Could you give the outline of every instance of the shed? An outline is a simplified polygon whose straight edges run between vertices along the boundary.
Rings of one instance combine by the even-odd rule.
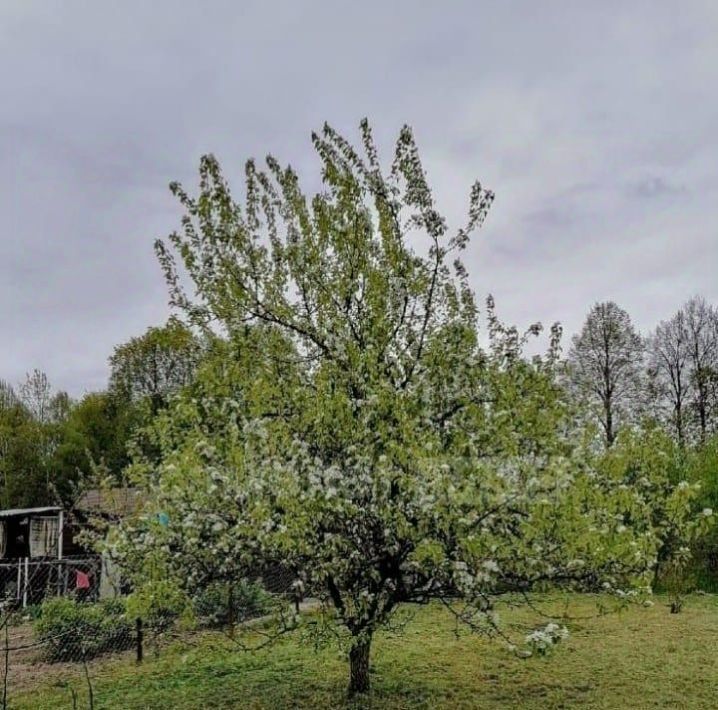
[[[0,511],[0,558],[7,559],[30,558],[62,558],[64,517],[62,509],[56,505],[23,509],[9,509]]]

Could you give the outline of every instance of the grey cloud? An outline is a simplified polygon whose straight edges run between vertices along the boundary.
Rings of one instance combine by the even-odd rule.
[[[642,198],[650,199],[671,196],[680,195],[686,192],[687,188],[681,185],[676,185],[660,176],[654,176],[646,178],[635,183],[629,187],[629,194]]]

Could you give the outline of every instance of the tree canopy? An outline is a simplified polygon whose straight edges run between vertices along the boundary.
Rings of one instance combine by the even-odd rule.
[[[437,208],[410,128],[402,128],[389,169],[384,170],[366,120],[359,150],[328,126],[312,137],[322,168],[323,190],[310,196],[302,191],[297,173],[269,156],[266,170],[247,162],[243,203],[235,200],[214,156],[201,159],[199,193],[194,197],[177,183],[171,187],[185,208],[181,231],[156,244],[175,306],[209,338],[225,336],[235,353],[223,367],[207,369],[156,422],[160,461],[136,464],[135,472],[153,492],[150,510],[112,542],[114,555],[143,564],[150,558],[190,594],[209,580],[249,572],[256,564],[273,561],[295,571],[297,583],[318,593],[324,604],[326,628],[341,629],[350,653],[350,692],[366,691],[371,640],[403,604],[461,597],[465,606],[448,605],[471,628],[501,634],[494,607],[508,593],[526,594],[547,584],[609,591],[621,597],[646,589],[661,537],[651,518],[651,488],[614,485],[613,470],[587,466],[580,443],[571,438],[567,407],[555,377],[559,331],[554,329],[550,352],[529,361],[522,346],[538,326],[523,335],[499,322],[489,301],[491,347],[482,350],[477,338],[477,308],[460,255],[473,231],[483,223],[494,196],[478,182],[471,187],[466,224],[452,232]]]

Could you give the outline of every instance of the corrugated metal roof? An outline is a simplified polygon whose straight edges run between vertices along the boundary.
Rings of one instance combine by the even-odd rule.
[[[28,515],[60,511],[60,507],[54,506],[46,506],[48,507],[43,507],[24,509],[14,509],[0,510],[0,518],[5,518],[26,515]]]

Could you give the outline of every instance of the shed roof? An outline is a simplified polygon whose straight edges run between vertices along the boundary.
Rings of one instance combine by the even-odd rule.
[[[45,513],[58,513],[62,508],[55,506],[44,506],[46,507],[41,507],[22,509],[14,509],[0,510],[0,519],[21,516]]]
[[[137,488],[127,487],[107,489],[91,489],[85,492],[77,504],[77,509],[86,512],[91,512],[120,517],[132,514],[139,508],[144,500],[144,493]]]

